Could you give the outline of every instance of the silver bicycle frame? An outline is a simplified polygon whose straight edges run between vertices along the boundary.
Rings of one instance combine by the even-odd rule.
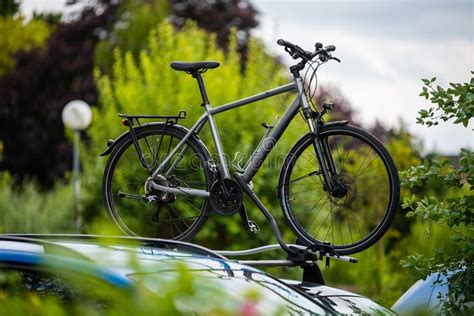
[[[305,94],[302,79],[298,77],[291,83],[245,98],[212,108],[208,104],[204,104],[205,112],[196,122],[182,139],[157,168],[154,172],[151,177],[155,178],[158,174],[162,173],[165,166],[194,133],[199,133],[207,120],[210,126],[212,136],[218,156],[220,174],[225,178],[231,178],[230,173],[226,162],[222,145],[214,119],[214,115],[245,105],[246,105],[284,93],[296,90],[297,95],[270,133],[263,139],[260,146],[254,151],[247,164],[241,177],[248,184],[256,174],[266,158],[300,108],[309,108],[309,104]],[[209,191],[182,187],[176,188],[164,186],[151,182],[150,185],[159,191],[177,194],[185,194],[205,197],[209,196]],[[312,120],[307,120],[311,132],[316,131]],[[185,149],[183,149],[178,156],[183,155]]]

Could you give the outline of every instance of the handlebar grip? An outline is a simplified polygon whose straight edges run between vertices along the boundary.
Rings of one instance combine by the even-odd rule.
[[[277,42],[278,45],[286,47],[293,48],[294,50],[295,46],[295,45],[287,41],[282,39],[278,39]]]
[[[336,50],[336,47],[333,45],[329,45],[324,48],[327,52],[331,52]]]

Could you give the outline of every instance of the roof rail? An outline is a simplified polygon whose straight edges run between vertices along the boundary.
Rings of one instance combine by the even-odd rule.
[[[173,240],[159,239],[128,236],[115,236],[80,234],[32,234],[0,234],[0,240],[19,240],[38,243],[48,243],[48,246],[52,244],[60,246],[56,243],[47,242],[46,240],[62,240],[66,239],[79,240],[103,240],[137,242],[144,246],[160,248],[175,249],[190,252],[194,254],[214,258],[227,260],[227,258],[220,254],[207,248],[197,245],[185,242]]]
[[[31,237],[27,235],[18,235],[0,234],[0,241],[14,241],[31,243],[43,246],[45,254],[57,254],[66,255],[70,257],[90,262],[93,261],[89,257],[85,256],[79,252],[75,250],[57,243]]]

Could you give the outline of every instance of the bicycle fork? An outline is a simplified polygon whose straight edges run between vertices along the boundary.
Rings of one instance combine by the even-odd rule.
[[[317,159],[321,169],[320,171],[323,177],[324,186],[328,192],[333,192],[335,185],[332,180],[336,173],[336,169],[329,146],[327,138],[321,139],[319,135],[323,123],[320,119],[322,115],[320,113],[312,111],[305,96],[302,92],[301,105],[302,111],[305,118],[308,124],[309,129],[313,138],[313,145]]]
[[[335,184],[333,182],[333,178],[336,174],[336,170],[332,155],[328,143],[327,138],[322,139],[319,135],[319,127],[318,125],[322,122],[318,122],[314,134],[312,131],[313,137],[313,145],[316,155],[319,164],[321,169],[321,173],[323,177],[324,185],[328,192],[333,192]]]

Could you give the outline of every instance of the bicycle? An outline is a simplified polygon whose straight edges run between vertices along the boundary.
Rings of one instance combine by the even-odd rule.
[[[114,141],[110,140],[103,156],[110,154],[103,176],[103,194],[106,205],[115,222],[127,234],[189,241],[203,227],[212,209],[219,215],[231,216],[239,212],[243,225],[252,232],[258,232],[258,226],[248,218],[243,201],[243,192],[247,194],[268,220],[279,242],[284,245],[276,222],[252,189],[251,181],[296,114],[301,113],[310,131],[298,140],[287,155],[281,168],[277,192],[285,219],[302,245],[329,245],[340,255],[355,253],[365,249],[379,240],[390,226],[399,203],[399,180],[397,170],[389,153],[377,139],[362,129],[348,125],[348,121],[325,122],[323,116],[332,110],[334,104],[324,103],[320,112],[313,104],[300,73],[308,64],[313,71],[310,82],[315,78],[318,67],[331,60],[341,61],[331,55],[336,46],[316,43],[314,52],[307,51],[287,41],[281,39],[277,41],[298,63],[289,67],[294,80],[286,85],[216,107],[211,107],[201,73],[219,66],[219,62],[173,62],[169,65],[175,70],[185,72],[197,80],[205,113],[188,129],[178,123],[187,116],[184,110],[175,116],[132,115],[120,114],[129,130]],[[213,116],[242,106],[290,91],[296,91],[296,96],[278,122],[270,124],[262,123],[267,130],[245,166],[231,176]],[[213,160],[199,134],[208,121],[218,158]],[[140,119],[160,119],[164,121],[140,125]]]

